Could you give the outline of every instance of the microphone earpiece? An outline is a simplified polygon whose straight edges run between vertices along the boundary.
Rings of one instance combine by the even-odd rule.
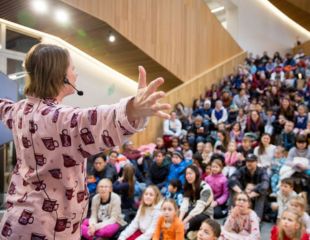
[[[83,96],[84,92],[80,90],[76,89],[76,87],[71,84],[67,78],[64,78],[64,82],[65,84],[69,84],[70,86],[74,88],[79,96]]]
[[[67,78],[64,78],[64,83],[66,84],[70,84]]]

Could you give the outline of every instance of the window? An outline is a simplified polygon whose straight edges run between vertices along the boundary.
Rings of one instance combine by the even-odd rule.
[[[40,42],[40,39],[25,35],[26,34],[21,33],[8,29],[6,29],[6,49],[26,53],[29,51],[32,46]]]

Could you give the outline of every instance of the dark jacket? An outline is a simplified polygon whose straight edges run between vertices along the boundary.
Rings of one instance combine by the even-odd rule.
[[[114,182],[117,180],[118,176],[116,168],[112,165],[112,164],[108,163],[107,164],[103,170],[99,172],[94,169],[93,170],[93,174],[94,176],[99,178],[99,180],[104,179],[102,178],[107,178]]]
[[[160,166],[159,167],[155,161],[151,164],[149,175],[150,179],[153,184],[157,185],[161,183],[165,182],[166,179],[169,173],[170,163],[170,161],[169,160],[165,158]]]
[[[117,182],[113,183],[113,192],[117,193],[121,198],[121,208],[124,209],[129,209],[133,207],[134,203],[134,194],[131,196],[130,197],[128,193],[129,191],[129,186],[128,182],[123,182],[115,181]]]
[[[246,166],[245,166],[235,171],[235,172],[231,177],[229,180],[229,186],[231,189],[237,185],[238,186],[244,191],[247,185],[247,184],[251,183],[255,185],[255,187],[254,191],[260,194],[267,194],[267,191],[269,187],[269,177],[265,169],[260,167],[257,167],[257,168],[253,175],[251,175]]]

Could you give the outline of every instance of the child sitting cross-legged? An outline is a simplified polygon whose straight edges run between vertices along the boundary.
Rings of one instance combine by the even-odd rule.
[[[121,210],[121,202],[120,197],[116,194],[112,192],[112,184],[111,180],[105,178],[100,180],[97,187],[97,194],[92,198],[91,215],[90,219],[85,219],[82,224],[81,227],[82,236],[87,239],[93,239],[93,237],[98,237],[109,238],[113,236],[119,229],[121,225],[125,225],[127,223],[122,219]]]
[[[284,178],[286,179],[281,180],[280,189],[277,194],[277,201],[278,202],[270,204],[273,211],[278,211],[278,218],[280,218],[284,209],[288,207],[288,204],[291,199],[298,194],[294,191],[294,183],[293,179],[288,178]]]

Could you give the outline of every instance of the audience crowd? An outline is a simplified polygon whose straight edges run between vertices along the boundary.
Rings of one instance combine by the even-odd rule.
[[[257,240],[261,239],[261,222],[266,221],[275,224],[270,233],[271,240],[310,240],[310,218],[308,214],[310,187],[310,113],[310,58],[301,51],[294,55],[289,53],[282,57],[277,51],[272,57],[265,52],[260,56],[248,56],[243,64],[238,66],[234,74],[225,77],[219,84],[215,84],[202,95],[193,100],[193,107],[187,107],[181,102],[176,104],[169,120],[164,120],[162,133],[154,142],[135,148],[132,142],[127,142],[122,149],[116,148],[108,152],[100,153],[88,159],[88,187],[90,195],[90,205],[87,219],[83,221],[81,233],[84,239],[137,239],[141,240],[154,239],[188,239],[211,240],[220,239]]]

